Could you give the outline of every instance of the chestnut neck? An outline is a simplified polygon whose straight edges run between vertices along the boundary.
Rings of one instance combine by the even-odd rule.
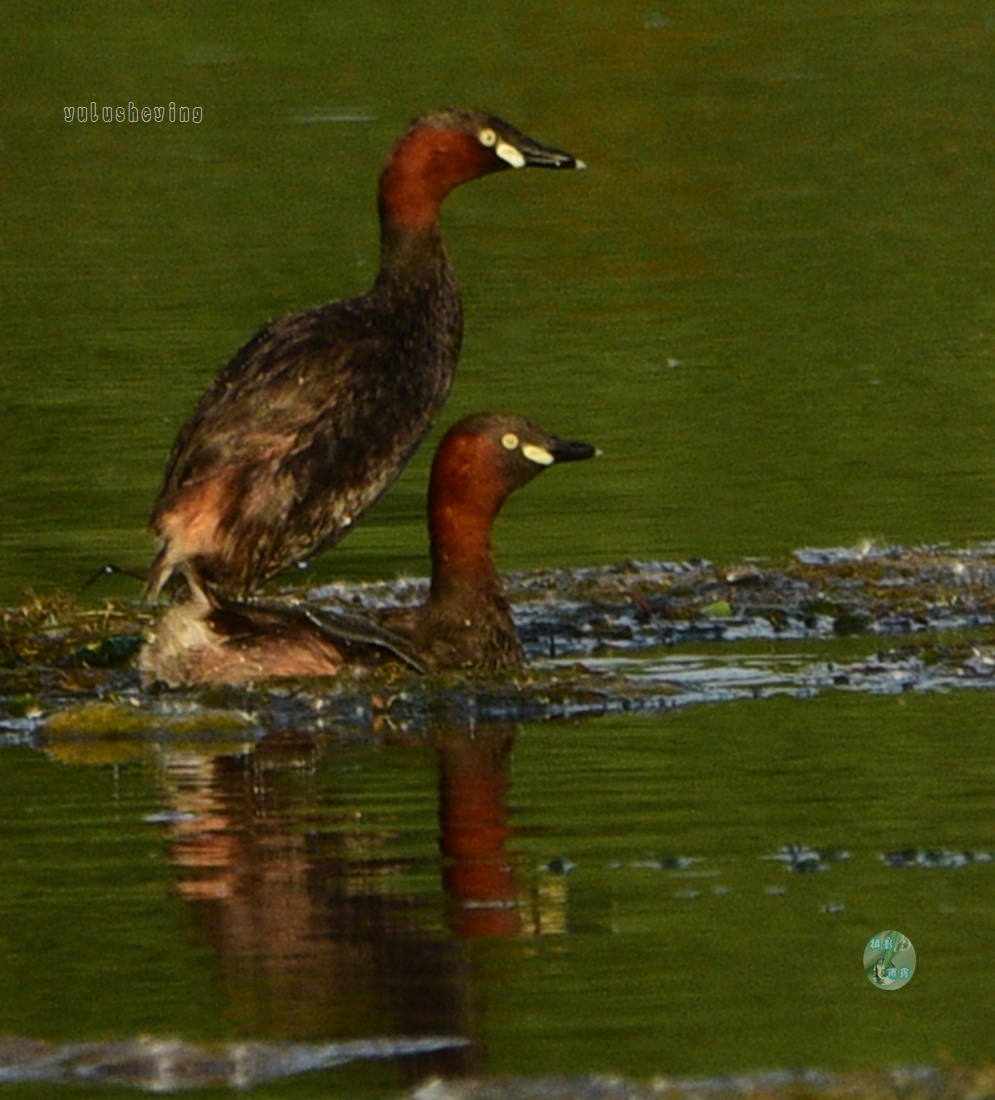
[[[510,489],[506,481],[494,467],[493,444],[481,436],[451,436],[433,464],[429,496],[429,525],[432,565],[430,602],[436,604],[499,599],[502,587],[493,556],[491,538],[494,521]]]
[[[381,226],[381,270],[408,269],[428,252],[442,253],[439,213],[442,202],[455,186],[494,170],[487,152],[473,136],[462,131],[443,129],[428,125],[416,125],[394,146],[380,179],[378,203]]]

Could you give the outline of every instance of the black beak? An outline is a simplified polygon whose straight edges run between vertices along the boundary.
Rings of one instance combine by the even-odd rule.
[[[523,135],[523,140],[517,145],[524,158],[526,167],[534,167],[560,169],[586,169],[586,164],[571,154],[539,143]]]
[[[556,463],[584,460],[592,458],[601,453],[597,448],[584,442],[563,440],[553,436],[546,443],[546,448]]]

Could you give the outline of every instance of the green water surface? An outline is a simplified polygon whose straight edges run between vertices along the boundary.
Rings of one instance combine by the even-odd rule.
[[[989,701],[984,692],[950,696],[845,696],[694,707],[653,720],[624,718],[447,733],[436,743],[361,744],[330,731],[311,745],[273,735],[249,755],[135,746],[112,765],[68,742],[5,752],[0,779],[0,1032],[75,1041],[149,1033],[202,1041],[228,1038],[309,1041],[403,1034],[456,1034],[472,1043],[436,1070],[504,1074],[714,1074],[760,1067],[807,1065],[827,1069],[990,1059],[995,990],[986,974],[995,862],[936,870],[888,867],[881,855],[909,848],[977,852],[995,836]],[[441,858],[438,838],[452,827],[453,776],[478,783],[499,774],[502,792],[487,820],[505,829],[491,862]],[[420,1069],[402,1061],[390,1068],[375,1063],[266,1087],[263,1095],[344,1095],[401,1084]],[[881,927],[898,927],[915,945],[918,963],[912,982],[895,994],[874,989],[863,973],[863,947]],[[792,873],[772,855],[793,842],[828,853],[822,872]],[[481,865],[496,869],[489,881],[505,908],[483,907]]]
[[[995,368],[994,8],[971,0],[720,3],[345,3],[7,5],[0,27],[0,603],[77,586],[106,561],[144,570],[154,551],[145,527],[174,435],[215,373],[264,320],[369,286],[377,260],[374,186],[388,147],[413,114],[440,104],[481,106],[589,162],[587,173],[506,173],[463,187],[446,202],[443,229],[466,297],[466,342],[456,384],[438,429],[480,408],[507,408],[604,450],[601,461],[551,472],[507,504],[495,541],[502,568],[596,565],[629,559],[784,557],[797,546],[989,540],[995,471],[989,442]],[[328,1041],[378,1035],[459,1034],[470,1046],[446,1059],[363,1064],[259,1088],[253,1096],[393,1096],[428,1072],[708,1074],[785,1066],[851,1067],[991,1060],[993,863],[935,870],[887,867],[881,853],[905,849],[995,852],[992,703],[986,691],[950,695],[761,700],[660,714],[477,732],[464,746],[275,729],[261,745],[211,751],[172,744],[60,745],[10,737],[0,745],[0,1032],[64,1042],[164,1034],[190,1040]],[[423,499],[431,442],[374,514],[307,574],[310,580],[382,578],[427,571]],[[481,869],[440,854],[444,776],[488,762],[500,852]],[[895,993],[873,989],[861,967],[866,940],[886,927],[907,934],[918,952],[915,978]],[[200,106],[201,123],[66,122],[65,109]],[[791,842],[851,853],[818,874],[792,874],[770,856]],[[505,906],[476,906],[473,890],[490,889]],[[51,1086],[18,1085],[9,1094],[49,1097]]]
[[[215,372],[266,319],[366,288],[377,264],[374,186],[388,147],[411,116],[439,102],[483,106],[588,160],[587,174],[508,173],[462,188],[445,204],[445,232],[467,300],[466,352],[443,423],[480,408],[509,408],[605,450],[598,466],[556,472],[510,505],[498,538],[508,567],[642,558],[780,556],[801,545],[848,544],[866,536],[905,543],[990,538],[993,467],[989,445],[995,342],[992,84],[995,20],[985,3],[716,3],[559,5],[534,0],[501,4],[212,5],[140,9],[128,4],[13,6],[0,33],[3,234],[0,241],[1,600],[16,601],[24,587],[71,588],[108,560],[143,569],[153,552],[145,527],[172,439]],[[428,446],[396,489],[349,541],[315,568],[317,577],[386,577],[426,569],[422,517]],[[65,122],[64,110],[89,106],[201,106],[202,123]]]

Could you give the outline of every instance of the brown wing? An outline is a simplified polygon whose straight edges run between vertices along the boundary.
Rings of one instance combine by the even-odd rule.
[[[426,345],[438,338],[426,333],[421,347],[418,333],[401,325],[402,338],[395,338],[375,321],[378,312],[353,303],[336,303],[282,320],[260,331],[231,361],[204,396],[173,448],[152,523],[164,544],[149,584],[153,594],[176,568],[228,591],[246,592],[287,565],[339,540],[400,473],[437,415],[447,395],[459,347],[459,317],[443,347]],[[426,361],[439,369],[416,369]]]
[[[174,444],[156,511],[157,515],[170,496],[194,482],[212,478],[222,471],[263,461],[275,451],[287,453],[296,447],[299,434],[306,431],[341,398],[358,364],[377,360],[385,344],[345,303],[285,318],[259,331],[231,360],[206,392]]]

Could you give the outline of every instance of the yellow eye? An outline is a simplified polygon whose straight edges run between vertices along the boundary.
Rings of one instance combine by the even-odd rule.
[[[510,432],[503,435],[501,442],[505,449],[510,450],[515,450],[519,445],[519,437],[515,434]]]
[[[479,141],[486,147],[493,147],[497,142],[497,136],[494,130],[489,128],[485,128],[479,132],[478,137]]]

